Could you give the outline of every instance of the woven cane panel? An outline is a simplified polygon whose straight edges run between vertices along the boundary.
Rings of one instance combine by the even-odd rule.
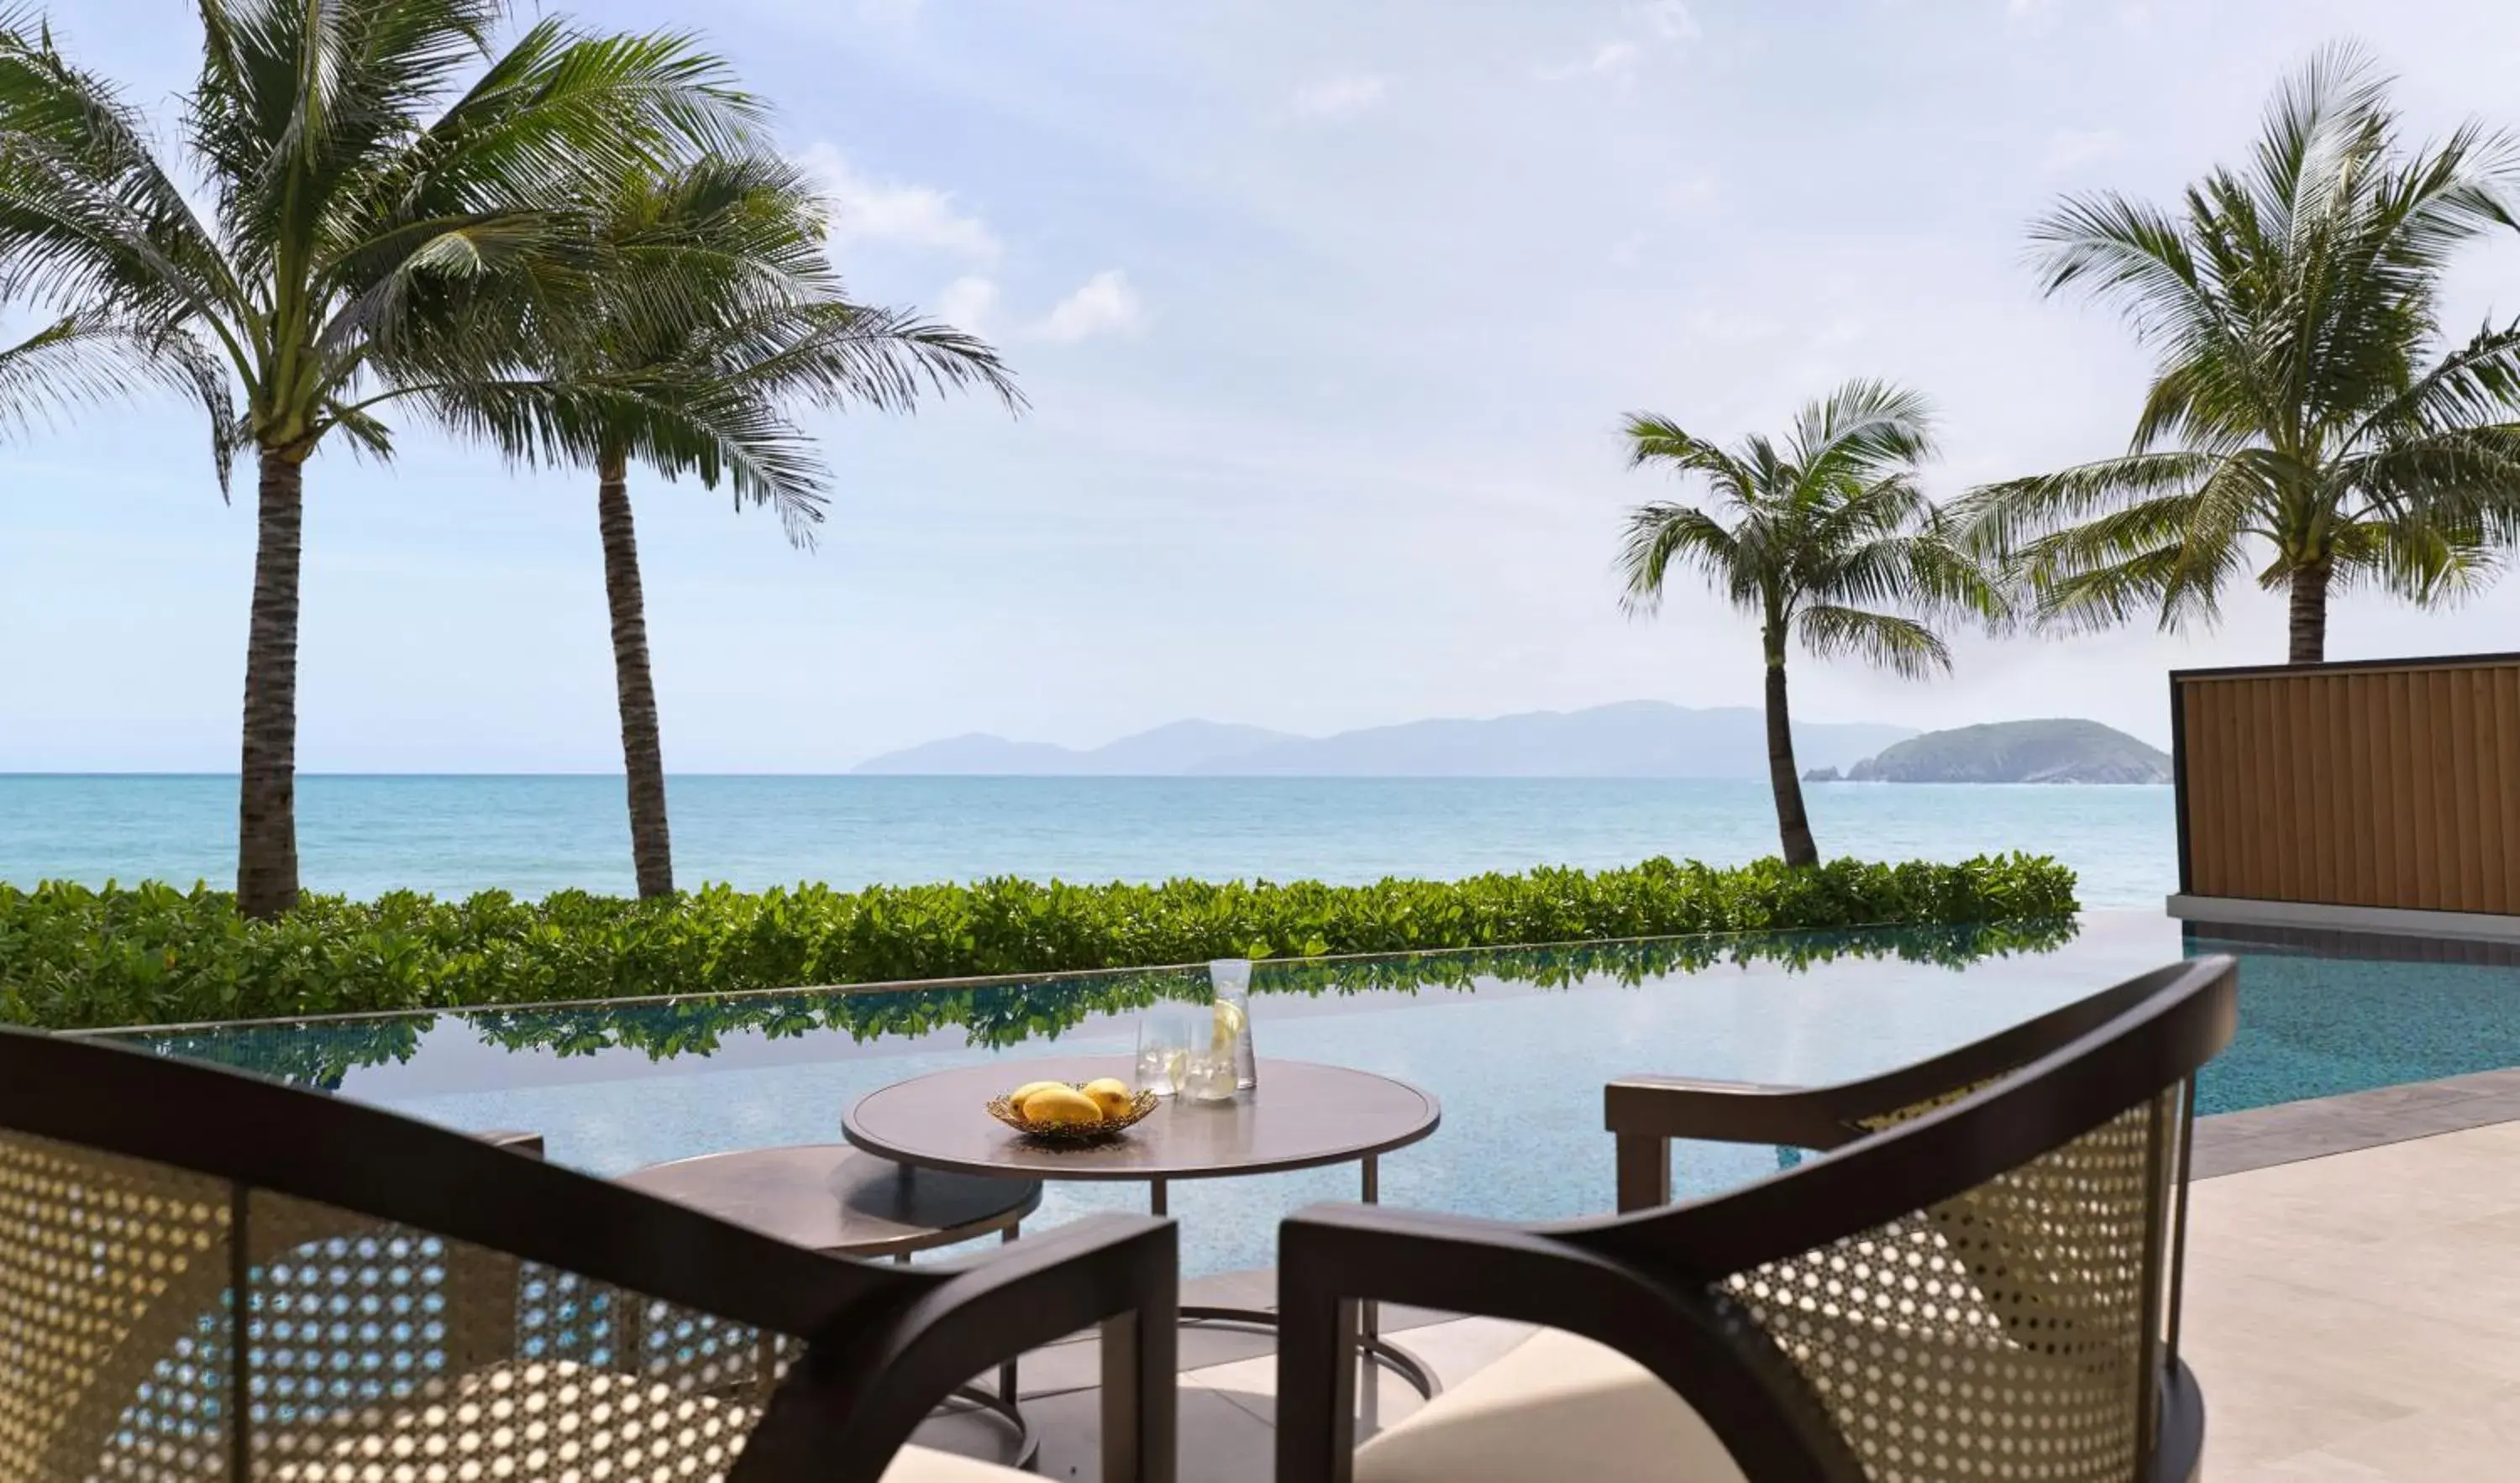
[[[228,1477],[228,1442],[223,1429],[230,1385],[227,1348],[230,1190],[222,1181],[16,1134],[0,1134],[0,1483],[195,1483]]]
[[[2009,1480],[2013,1483],[2126,1483],[2137,1476],[2142,1419],[2146,1248],[2155,1104],[2146,1102],[2075,1141],[1955,1200],[1860,1236],[1733,1277],[1724,1287],[1800,1371],[1875,1483],[1947,1483],[1958,1479]]]
[[[760,1399],[780,1372],[778,1347],[756,1330],[562,1272],[418,1231],[257,1193],[248,1209],[256,1264],[247,1364],[255,1424],[255,1477],[281,1483],[696,1483],[723,1476],[740,1452]]]

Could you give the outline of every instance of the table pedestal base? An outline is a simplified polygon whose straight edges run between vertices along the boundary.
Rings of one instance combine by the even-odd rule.
[[[1005,1425],[1012,1434],[1015,1446],[1014,1454],[1009,1465],[1023,1471],[1035,1471],[1040,1446],[1040,1439],[1033,1425],[1022,1414],[1015,1397],[1012,1394],[1002,1395],[976,1384],[969,1384],[957,1389],[938,1414],[949,1414],[960,1407],[987,1413]]]

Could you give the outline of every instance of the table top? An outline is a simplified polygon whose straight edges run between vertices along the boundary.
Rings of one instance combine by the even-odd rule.
[[[1077,1146],[1032,1142],[989,1115],[987,1101],[1034,1079],[1081,1082],[1108,1075],[1135,1084],[1133,1058],[1125,1056],[1070,1056],[968,1066],[921,1076],[869,1094],[849,1109],[842,1127],[851,1145],[883,1157],[931,1169],[1053,1180],[1139,1180],[1230,1177],[1358,1160],[1418,1142],[1435,1131],[1441,1112],[1434,1097],[1398,1080],[1369,1072],[1301,1061],[1262,1059],[1257,1067],[1258,1087],[1228,1101],[1205,1103],[1175,1095],[1125,1133],[1107,1142]]]
[[[1040,1183],[911,1168],[840,1144],[758,1148],[701,1156],[649,1166],[619,1177],[617,1183],[687,1205],[810,1250],[862,1257],[885,1257],[963,1241],[1011,1228],[1037,1209],[1042,1193]]]

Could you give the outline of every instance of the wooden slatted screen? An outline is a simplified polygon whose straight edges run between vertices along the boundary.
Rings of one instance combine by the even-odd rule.
[[[2182,888],[2189,894],[2220,898],[2520,915],[2520,654],[2259,669],[2185,671],[2172,675],[2173,721],[2178,761]]]

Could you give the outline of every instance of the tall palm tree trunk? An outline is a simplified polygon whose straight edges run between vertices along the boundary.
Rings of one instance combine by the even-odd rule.
[[[264,447],[259,454],[257,545],[245,682],[237,890],[239,910],[248,918],[268,921],[294,906],[300,891],[294,815],[295,691],[303,521],[302,485],[304,449]]]
[[[2290,576],[2288,664],[2313,664],[2322,662],[2328,599],[2333,569],[2326,562],[2296,565]]]
[[[1767,655],[1765,704],[1769,761],[1784,862],[1791,868],[1818,865],[1818,848],[1809,825],[1793,750],[1784,657],[1780,642],[1771,642]]]
[[[611,628],[634,864],[639,894],[644,900],[673,893],[670,841],[659,726],[644,614],[644,603],[632,510],[626,488],[626,456],[608,451],[599,463],[599,513]]]

